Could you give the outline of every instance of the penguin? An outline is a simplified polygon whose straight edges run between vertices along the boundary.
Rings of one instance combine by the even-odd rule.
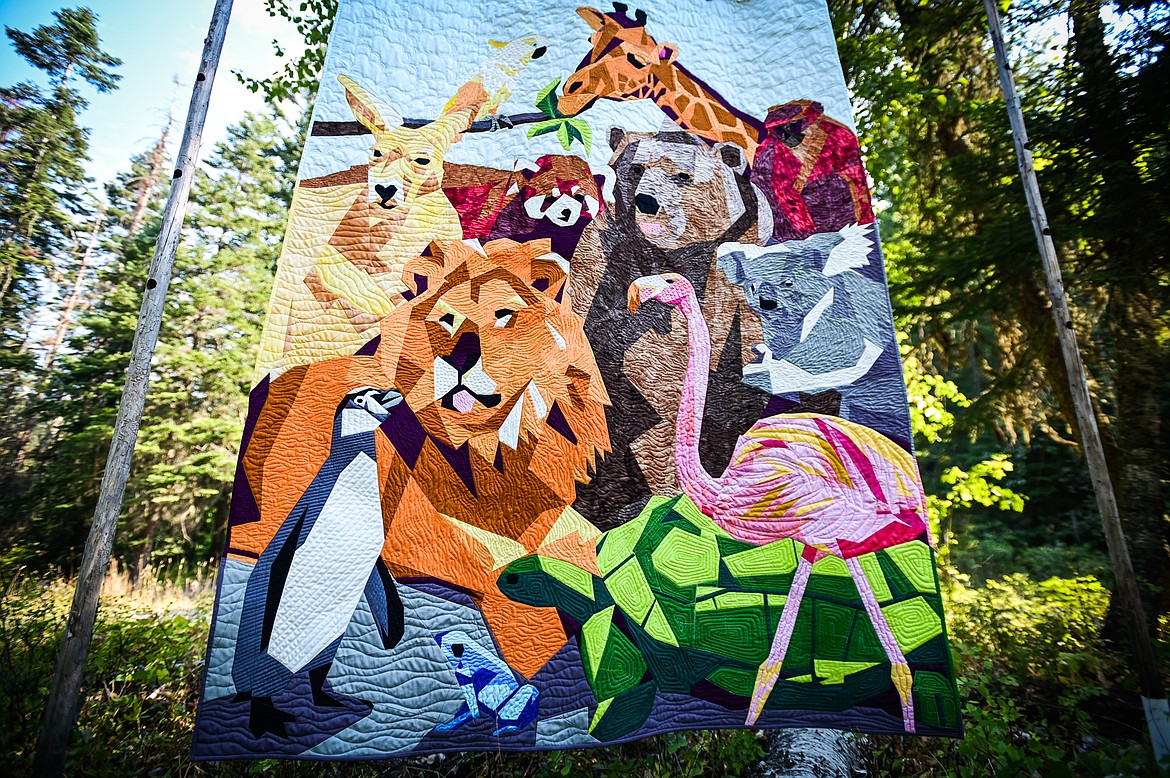
[[[295,717],[274,707],[271,697],[282,693],[295,674],[308,669],[314,706],[341,708],[342,704],[325,690],[325,681],[338,647],[362,595],[366,597],[384,648],[395,647],[404,633],[404,610],[394,580],[380,557],[384,539],[375,437],[379,428],[394,412],[407,409],[401,392],[365,386],[349,391],[336,410],[328,458],[259,558],[247,582],[232,669],[237,701],[249,701],[249,728],[256,739],[267,733],[285,738],[285,725]]]

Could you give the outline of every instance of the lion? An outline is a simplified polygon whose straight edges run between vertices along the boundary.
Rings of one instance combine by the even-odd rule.
[[[605,413],[609,400],[585,335],[582,318],[573,312],[568,290],[568,262],[544,239],[520,243],[503,238],[481,245],[475,240],[432,243],[430,253],[405,263],[403,302],[381,322],[379,339],[356,355],[293,368],[273,381],[241,460],[257,502],[260,520],[232,527],[229,551],[241,559],[259,556],[328,456],[333,415],[340,399],[357,386],[387,386],[401,392],[409,413],[397,413],[383,425],[377,444],[385,541],[380,557],[399,581],[436,580],[468,593],[481,610],[510,666],[527,675],[538,670],[567,639],[555,610],[526,607],[503,596],[495,585],[499,570],[515,559],[533,552],[594,568],[593,544],[600,531],[571,509],[577,482],[588,482],[598,457],[609,450]]]

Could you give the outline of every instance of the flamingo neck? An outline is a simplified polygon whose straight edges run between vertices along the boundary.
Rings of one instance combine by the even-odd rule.
[[[689,354],[676,425],[675,450],[675,465],[682,490],[704,512],[710,514],[718,495],[718,483],[704,468],[699,457],[699,446],[710,366],[710,334],[697,301],[692,291],[677,304],[686,321]]]

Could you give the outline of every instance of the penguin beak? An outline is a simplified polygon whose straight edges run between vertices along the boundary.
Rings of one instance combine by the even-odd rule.
[[[403,401],[403,395],[396,390],[389,390],[382,395],[381,401],[368,396],[366,410],[380,422],[384,422],[389,416],[392,409]]]

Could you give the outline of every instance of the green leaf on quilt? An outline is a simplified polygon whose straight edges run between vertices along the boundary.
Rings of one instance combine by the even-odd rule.
[[[589,154],[591,150],[591,131],[588,125],[584,120],[576,119],[569,119],[566,123],[571,137],[580,141],[585,149],[585,153]]]
[[[538,93],[535,103],[536,107],[551,118],[564,118],[557,108],[557,99],[556,90],[560,83],[561,79],[557,78]]]
[[[552,132],[557,131],[563,122],[559,119],[552,119],[534,124],[528,131],[527,136],[529,139]]]

